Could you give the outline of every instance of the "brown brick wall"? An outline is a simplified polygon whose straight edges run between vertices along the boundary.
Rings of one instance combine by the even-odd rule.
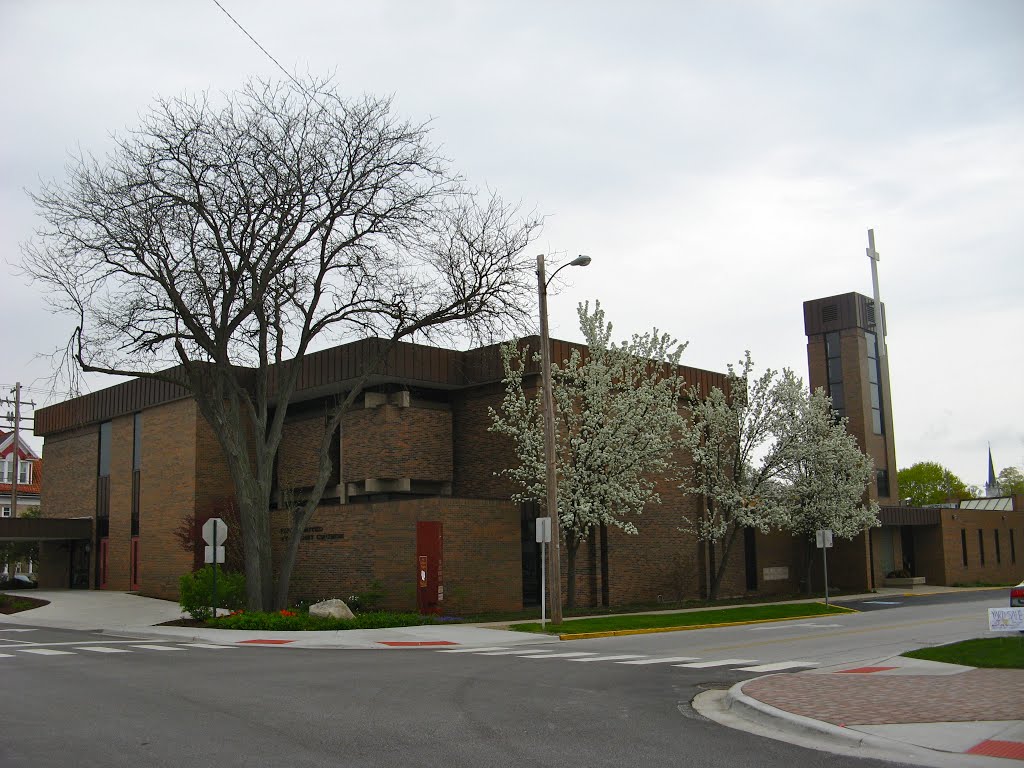
[[[173,600],[178,599],[178,581],[180,576],[192,570],[192,555],[181,548],[173,532],[195,509],[197,485],[197,422],[202,421],[193,400],[182,400],[143,411],[142,426],[140,492],[140,526],[139,581],[140,593],[147,596]]]
[[[510,438],[487,431],[492,422],[487,408],[499,409],[505,390],[501,384],[493,384],[456,394],[452,400],[454,477],[453,482],[453,495],[465,497],[498,498],[508,498],[520,488],[508,478],[494,475],[498,470],[515,466],[518,462],[513,442]]]
[[[942,536],[947,584],[989,583],[994,584],[1015,584],[1024,579],[1024,511],[1005,512],[986,510],[942,509]],[[966,530],[968,565],[964,567],[962,559],[961,529]],[[985,562],[981,563],[978,534],[981,529],[984,540]],[[1013,529],[1016,553],[1016,563],[1012,562],[1010,543],[1010,533]],[[995,530],[999,530],[1000,550],[1000,563],[996,559]]]
[[[278,455],[277,480],[282,489],[309,487],[315,485],[318,475],[319,457],[325,426],[323,415],[304,419],[285,422],[283,429]]]
[[[806,557],[802,540],[788,534],[780,532],[765,534],[757,532],[755,542],[758,571],[758,594],[796,593],[805,574],[802,565]],[[770,579],[765,578],[765,568],[779,569],[786,568],[785,578],[777,578],[782,575],[781,571],[775,571]]]
[[[95,519],[96,507],[99,429],[95,425],[60,434],[47,436],[44,440],[43,455],[47,468],[42,479],[40,502],[41,512],[43,517],[70,518],[86,517]],[[95,560],[97,548],[94,541],[90,553],[89,586],[95,588]],[[51,583],[48,578],[44,586],[68,586],[66,578],[57,583]],[[57,557],[62,561],[67,557],[62,549]],[[61,579],[56,573],[53,579]],[[57,568],[67,567],[65,563]]]
[[[442,523],[443,551],[444,614],[490,610],[519,610],[522,605],[521,553],[518,507],[510,502],[452,498],[431,498],[321,507],[311,521],[300,549],[289,592],[292,601],[342,597],[367,590],[375,579],[382,583],[384,608],[416,611],[416,521],[438,521]],[[277,513],[272,522],[275,562],[279,560],[287,539],[285,516]]]
[[[358,481],[370,478],[406,478],[423,481],[448,482],[452,481],[452,416],[448,410],[412,406],[403,408],[393,404],[383,404],[376,407],[352,410],[343,417],[342,455],[343,477],[346,482]]]
[[[110,470],[110,513],[109,517],[107,589],[125,591],[130,590],[130,558],[133,442],[134,436],[133,415],[112,419],[111,461]]]

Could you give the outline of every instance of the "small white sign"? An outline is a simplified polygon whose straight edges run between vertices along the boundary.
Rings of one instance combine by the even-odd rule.
[[[764,581],[770,581],[789,580],[789,568],[786,566],[775,566],[773,567],[764,567],[762,577]]]
[[[550,543],[551,539],[551,519],[548,517],[540,517],[536,519],[536,543]]]
[[[219,546],[215,547],[207,546],[204,549],[204,562],[208,564],[214,563],[214,555],[216,555],[216,563],[221,564],[225,563],[225,546]]]
[[[833,532],[829,529],[821,529],[816,532],[816,542],[818,548],[831,548],[833,545]]]
[[[1024,632],[1024,608],[988,608],[989,626],[989,631],[1006,632],[1012,632],[1019,631]]]
[[[211,518],[206,521],[202,527],[202,535],[205,542],[210,545],[223,545],[226,540],[228,532],[228,526],[221,518]],[[217,541],[213,541],[215,524],[216,526],[216,535]]]

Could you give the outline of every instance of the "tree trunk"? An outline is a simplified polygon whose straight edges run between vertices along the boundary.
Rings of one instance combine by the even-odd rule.
[[[723,539],[723,545],[721,549],[721,556],[720,561],[713,572],[713,577],[711,589],[710,600],[714,601],[718,599],[721,583],[724,577],[731,552],[741,526],[734,524]],[[712,551],[712,567],[714,567],[713,560],[713,548]]]
[[[814,561],[814,548],[809,539],[805,548],[805,571],[806,593],[808,598],[813,597],[812,584],[812,580]]]

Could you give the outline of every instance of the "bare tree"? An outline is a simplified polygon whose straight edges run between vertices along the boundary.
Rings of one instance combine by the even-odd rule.
[[[46,185],[32,196],[45,223],[24,252],[28,272],[48,289],[52,306],[75,317],[76,326],[66,351],[79,370],[171,380],[188,387],[223,448],[236,493],[244,539],[248,607],[283,606],[303,527],[315,511],[331,473],[327,448],[343,414],[396,340],[417,336],[426,339],[489,339],[527,319],[533,264],[520,256],[540,224],[493,195],[483,198],[469,191],[429,139],[427,126],[396,118],[389,100],[341,98],[328,82],[311,80],[303,84],[256,82],[216,103],[208,96],[159,100],[137,130],[117,139],[115,150],[103,159],[83,155],[69,165],[65,181]],[[285,416],[306,354],[316,342],[381,338],[379,358],[331,408],[325,426],[318,481],[291,514],[291,535],[275,591],[272,574],[269,517],[273,469]]]

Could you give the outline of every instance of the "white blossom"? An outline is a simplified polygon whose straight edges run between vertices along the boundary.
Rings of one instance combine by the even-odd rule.
[[[635,519],[648,503],[660,503],[653,479],[671,473],[682,424],[679,405],[684,383],[678,364],[685,345],[656,330],[617,344],[612,341],[612,328],[598,302],[591,313],[588,304],[579,305],[578,314],[587,350],[574,349],[568,360],[552,365],[553,396],[555,409],[559,520],[569,559],[569,605],[573,604],[575,554],[580,543],[601,525],[617,527],[632,535],[637,532]],[[527,353],[507,344],[503,349],[506,392],[500,411],[491,410],[492,431],[513,438],[519,463],[498,473],[512,478],[522,488],[515,500],[545,502],[546,481],[542,390],[529,397],[522,386]]]

